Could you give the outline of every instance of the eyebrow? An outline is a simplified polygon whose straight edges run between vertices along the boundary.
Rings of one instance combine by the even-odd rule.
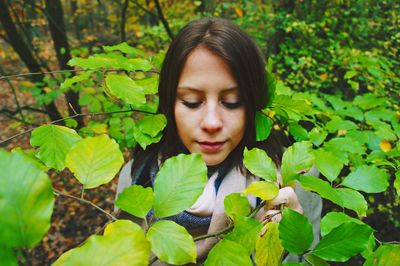
[[[188,86],[179,86],[178,85],[177,90],[187,90],[195,92],[200,92],[204,91],[202,89]],[[227,93],[235,91],[239,91],[238,86],[234,85],[236,86],[229,87],[222,90],[220,91],[223,93]]]

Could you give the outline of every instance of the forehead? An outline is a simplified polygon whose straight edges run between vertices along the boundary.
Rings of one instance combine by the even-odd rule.
[[[183,67],[178,84],[178,91],[184,89],[192,89],[192,91],[217,92],[237,91],[237,83],[229,67],[223,59],[204,48],[196,48],[189,54]]]

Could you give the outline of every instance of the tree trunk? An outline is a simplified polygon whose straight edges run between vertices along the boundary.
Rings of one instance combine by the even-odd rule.
[[[36,61],[27,45],[19,34],[15,25],[11,18],[10,14],[6,0],[0,0],[0,20],[4,29],[6,33],[7,38],[10,44],[31,73],[38,73],[42,72],[39,63]],[[55,105],[54,102],[44,105],[46,112],[52,121],[61,119],[62,117]],[[44,75],[40,74],[41,75],[30,75],[31,81],[35,83],[38,82],[43,83]],[[38,87],[41,88],[44,95],[43,84]]]
[[[71,58],[70,49],[66,34],[63,18],[63,9],[60,0],[46,0],[46,14],[49,25],[49,27],[53,41],[60,70],[72,70],[74,69],[66,64]],[[79,93],[71,90],[69,90],[64,94],[68,104],[68,112],[70,116],[71,116],[77,113],[81,113],[81,108],[79,104]],[[76,118],[78,124],[78,128],[83,127],[83,117]]]
[[[121,30],[121,42],[125,42],[126,40],[126,33],[125,29],[126,19],[126,14],[129,4],[129,0],[125,0],[125,1],[122,8],[121,13],[120,32]]]

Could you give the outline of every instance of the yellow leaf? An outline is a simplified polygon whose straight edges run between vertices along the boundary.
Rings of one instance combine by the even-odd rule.
[[[323,82],[324,81],[327,79],[327,73],[324,73],[320,75],[320,76]]]
[[[379,145],[382,151],[387,152],[392,150],[392,148],[391,143],[386,140],[384,140],[380,142]]]
[[[346,135],[347,131],[342,129],[338,130],[338,136]]]
[[[148,5],[148,9],[151,10],[153,9],[155,5],[155,1],[150,1]]]
[[[256,244],[256,248],[255,259],[257,265],[261,265],[278,266],[280,263],[281,258],[283,254],[284,250],[279,239],[279,224],[274,222],[268,222],[261,231],[265,233],[258,237]]]
[[[242,193],[242,195],[252,194],[253,195],[267,201],[272,199],[276,197],[279,191],[279,190],[278,186],[274,183],[269,182],[265,181],[258,181],[251,183]]]
[[[236,7],[234,7],[236,15],[237,14],[241,19],[243,16],[243,12],[240,8]]]

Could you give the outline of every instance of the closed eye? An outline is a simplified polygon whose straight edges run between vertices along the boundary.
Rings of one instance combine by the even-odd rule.
[[[226,108],[230,109],[234,109],[238,108],[242,106],[242,102],[240,101],[236,101],[238,102],[222,102],[222,103]]]
[[[193,109],[198,108],[201,104],[201,102],[194,102],[182,101],[182,104],[189,108]]]

